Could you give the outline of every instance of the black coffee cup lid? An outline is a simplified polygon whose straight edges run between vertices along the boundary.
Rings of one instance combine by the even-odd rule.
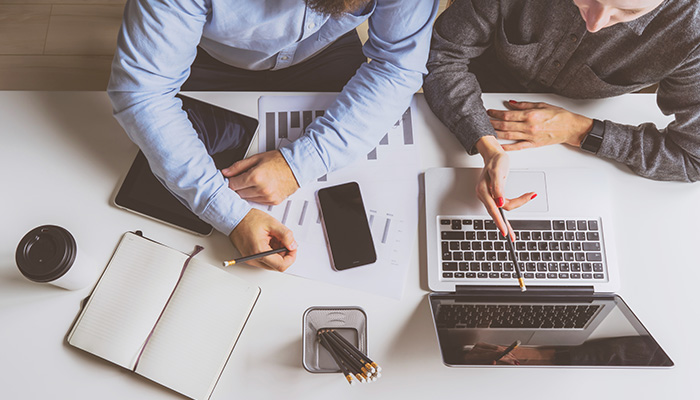
[[[30,280],[38,282],[50,282],[63,276],[71,267],[75,259],[77,251],[76,243],[72,235],[64,228],[53,225],[44,225],[36,228],[27,233],[21,240],[16,250],[16,263],[21,273]]]

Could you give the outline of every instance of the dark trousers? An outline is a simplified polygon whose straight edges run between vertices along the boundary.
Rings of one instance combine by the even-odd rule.
[[[362,45],[356,31],[352,30],[337,40],[318,54],[303,62],[287,68],[273,71],[254,71],[233,67],[217,60],[200,48],[191,69],[190,76],[180,90],[187,91],[294,91],[339,92],[354,74],[361,64],[367,61],[361,50]]]

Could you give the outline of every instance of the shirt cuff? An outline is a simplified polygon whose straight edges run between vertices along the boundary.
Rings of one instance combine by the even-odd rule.
[[[312,139],[305,135],[290,144],[279,148],[279,150],[285,159],[296,179],[300,187],[322,176],[328,172],[328,168],[323,161]]]
[[[248,202],[242,199],[232,190],[227,187],[229,186],[224,186],[214,195],[204,212],[200,216],[203,220],[211,225],[217,230],[228,236],[252,208]]]

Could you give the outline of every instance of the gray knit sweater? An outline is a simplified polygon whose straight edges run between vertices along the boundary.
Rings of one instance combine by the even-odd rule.
[[[691,0],[668,0],[650,13],[630,22],[617,24],[595,33],[588,32],[577,7],[569,0],[457,0],[436,20],[424,88],[426,99],[432,110],[457,137],[470,154],[475,154],[474,144],[483,136],[495,134],[480,98],[482,92],[523,92],[554,93],[576,99],[604,98],[632,92],[658,82],[657,102],[663,114],[676,116],[674,121],[663,129],[648,122],[634,127],[605,120],[605,138],[597,155],[624,163],[640,175],[659,180],[700,181],[700,2]]]

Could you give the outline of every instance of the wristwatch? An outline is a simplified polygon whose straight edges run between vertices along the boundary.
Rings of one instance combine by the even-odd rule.
[[[604,122],[593,118],[593,124],[591,129],[585,137],[581,143],[581,149],[592,153],[597,153],[602,143],[605,131],[605,127]]]

